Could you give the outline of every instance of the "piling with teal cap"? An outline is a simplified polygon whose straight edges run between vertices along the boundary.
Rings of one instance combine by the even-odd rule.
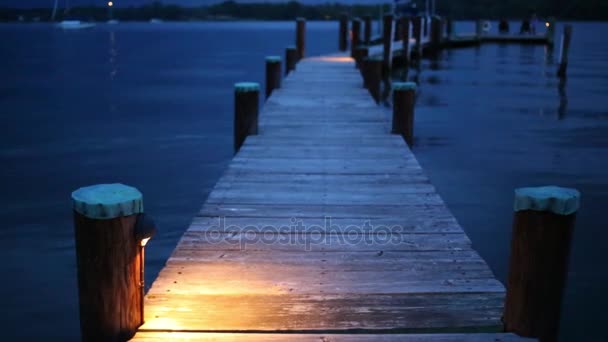
[[[272,94],[273,90],[281,87],[281,56],[268,56],[265,58],[266,62],[266,68],[265,72],[266,80],[265,98],[267,99]]]
[[[413,82],[395,82],[392,84],[393,90],[393,108],[392,133],[401,135],[409,146],[412,146],[414,141],[414,115],[415,97],[417,85]]]
[[[79,295],[79,310],[81,326],[81,335],[83,340],[129,340],[143,322],[143,248],[138,240],[135,232],[136,222],[144,211],[143,197],[141,192],[132,186],[116,183],[85,186],[71,193],[75,232],[76,259]]]
[[[506,331],[515,333],[521,336],[536,338],[542,341],[556,341],[558,336],[562,298],[567,279],[570,249],[576,214],[580,206],[580,193],[576,189],[553,186],[519,188],[515,190],[513,231],[507,289],[503,320]]]
[[[239,151],[247,136],[257,134],[258,130],[259,96],[260,85],[255,82],[239,82],[234,85],[235,92],[234,113],[234,127],[233,137],[235,154]]]

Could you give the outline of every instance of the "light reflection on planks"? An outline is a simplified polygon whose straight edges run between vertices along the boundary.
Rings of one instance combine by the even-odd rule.
[[[147,295],[145,305],[146,320],[135,340],[203,340],[226,339],[293,340],[367,340],[363,335],[214,335],[201,332],[368,332],[425,332],[500,331],[504,289],[486,264],[472,248],[470,241],[441,199],[411,152],[399,136],[390,135],[386,111],[376,106],[361,85],[361,80],[352,63],[341,59],[305,59],[267,102],[260,117],[260,135],[249,137],[211,193]],[[373,335],[373,339],[419,341],[425,336],[410,336],[402,340],[395,335]],[[509,335],[477,335],[477,341],[512,340]],[[458,337],[447,335],[432,335],[434,341],[456,341]],[[192,332],[191,334],[171,335],[160,331]],[[353,234],[360,227],[363,234]]]

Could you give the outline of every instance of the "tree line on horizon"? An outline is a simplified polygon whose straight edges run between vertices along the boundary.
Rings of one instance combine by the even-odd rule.
[[[172,4],[164,4],[159,1],[137,7],[112,7],[112,18],[124,21],[146,21],[154,18],[172,21],[183,20],[290,20],[300,16],[310,20],[336,20],[343,12],[353,17],[371,15],[375,18],[390,8],[390,4],[355,4],[333,3],[303,4],[297,1],[279,2],[249,2],[243,3],[230,0],[219,3],[196,7],[184,7]],[[535,13],[542,17],[554,16],[560,19],[599,20],[608,20],[608,1],[604,0],[453,0],[449,1],[437,1],[437,12],[441,15],[448,15],[456,19],[499,19],[503,18],[516,19],[525,17]],[[66,11],[59,11],[57,19],[76,18],[83,20],[105,21],[110,17],[109,7],[93,6],[72,7]],[[0,21],[16,21],[19,17],[29,21],[36,19],[43,21],[50,20],[51,8],[22,9],[0,8]],[[416,0],[419,9],[424,7],[424,0]]]

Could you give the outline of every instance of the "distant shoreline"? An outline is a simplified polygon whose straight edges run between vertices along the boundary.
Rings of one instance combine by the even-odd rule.
[[[295,1],[276,3],[263,2],[255,3],[240,3],[233,1],[226,1],[219,3],[196,7],[185,7],[158,2],[136,7],[79,6],[68,8],[59,8],[55,21],[71,18],[89,21],[103,22],[112,19],[123,21],[137,21],[142,22],[158,19],[165,21],[240,21],[244,20],[271,21],[292,20],[297,17],[302,17],[308,20],[325,21],[336,20],[343,14],[347,14],[351,17],[362,17],[369,14],[375,19],[382,13],[387,13],[390,9],[390,2],[383,4],[352,4],[336,3],[302,4]],[[561,20],[601,21],[608,20],[608,9],[588,1],[581,1],[575,6],[557,8],[551,0],[544,0],[535,8],[524,2],[514,0],[501,2],[488,9],[481,0],[452,0],[438,3],[437,13],[441,15],[449,15],[456,20],[473,20],[481,18],[490,20],[507,19],[518,20],[536,13],[540,18],[553,16]],[[0,7],[0,21],[7,22],[44,22],[51,21],[52,8],[37,8],[25,9]]]

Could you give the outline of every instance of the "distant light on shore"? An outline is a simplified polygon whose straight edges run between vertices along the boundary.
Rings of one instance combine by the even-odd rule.
[[[109,1],[108,4],[109,7],[112,7],[113,6],[113,2],[111,1]]]
[[[547,21],[545,24],[546,27],[549,27],[550,25],[549,21],[548,23]]]

